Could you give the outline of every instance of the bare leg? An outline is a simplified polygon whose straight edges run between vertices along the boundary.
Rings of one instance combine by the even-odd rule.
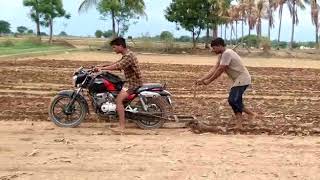
[[[128,94],[125,90],[121,90],[116,99],[117,112],[119,117],[119,123],[120,129],[124,130],[125,128],[125,112],[123,102],[128,96]]]
[[[235,128],[243,129],[241,128],[243,128],[242,123],[243,119],[242,115],[243,117],[242,113],[237,113],[235,114],[236,118],[236,123]]]
[[[243,110],[247,115],[248,113],[248,115],[250,119],[254,119],[257,115],[258,114],[252,111],[253,110],[248,109],[245,107],[244,106]]]

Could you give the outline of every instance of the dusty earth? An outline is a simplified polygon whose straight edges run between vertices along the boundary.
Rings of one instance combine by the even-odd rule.
[[[319,104],[320,96],[320,63],[314,60],[266,59],[261,58],[244,60],[253,76],[253,87],[246,93],[245,100],[248,107],[253,109],[260,114],[255,120],[248,120],[241,131],[233,129],[231,111],[226,100],[230,82],[225,75],[208,87],[198,87],[196,99],[191,88],[194,80],[204,74],[210,68],[209,64],[214,63],[214,58],[201,56],[139,55],[145,82],[167,82],[169,91],[173,93],[174,113],[195,115],[202,121],[219,128],[215,134],[194,134],[186,128],[174,128],[176,124],[169,123],[166,128],[149,131],[140,130],[131,125],[131,135],[118,135],[109,130],[109,123],[97,118],[94,114],[90,115],[87,121],[77,128],[71,129],[58,128],[48,121],[47,111],[50,100],[58,90],[71,88],[71,76],[73,71],[80,66],[88,66],[119,57],[113,54],[89,53],[80,55],[72,53],[63,55],[0,61],[0,71],[2,83],[0,85],[0,179],[152,179],[320,179],[320,139]]]

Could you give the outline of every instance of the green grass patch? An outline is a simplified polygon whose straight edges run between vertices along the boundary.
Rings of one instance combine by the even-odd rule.
[[[46,43],[42,43],[40,39],[39,41],[37,38],[29,38],[21,41],[19,41],[8,39],[1,42],[0,43],[0,56],[2,55],[25,54],[35,52],[39,52],[43,51],[46,52],[62,50],[66,50],[67,48],[63,46],[51,45]]]

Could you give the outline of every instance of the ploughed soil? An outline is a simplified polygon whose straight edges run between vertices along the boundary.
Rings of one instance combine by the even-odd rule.
[[[102,62],[94,59],[89,60],[70,58],[34,58],[14,60],[0,60],[1,82],[0,93],[0,179],[152,179],[320,179],[320,141],[319,137],[320,131],[319,111],[320,103],[320,69],[312,69],[317,67],[304,68],[294,67],[287,59],[289,69],[283,65],[255,65],[249,62],[248,69],[253,78],[253,85],[245,94],[245,105],[259,114],[255,119],[247,119],[242,130],[232,128],[234,124],[232,113],[227,101],[228,90],[231,83],[226,74],[210,85],[192,88],[193,82],[199,77],[208,72],[211,66],[192,63],[204,57],[182,56],[189,60],[184,63],[181,56],[178,63],[174,63],[174,56],[166,56],[148,55],[154,59],[173,59],[168,62],[142,60],[141,67],[145,82],[167,83],[167,88],[173,95],[174,113],[196,116],[200,121],[218,128],[216,133],[194,134],[185,128],[183,124],[169,123],[164,128],[150,131],[141,130],[129,123],[129,134],[119,136],[109,129],[110,121],[99,118],[92,112],[83,124],[76,128],[70,129],[58,128],[48,120],[48,107],[51,99],[59,90],[72,89],[72,72],[80,66],[88,67]],[[147,59],[147,55],[141,59]]]

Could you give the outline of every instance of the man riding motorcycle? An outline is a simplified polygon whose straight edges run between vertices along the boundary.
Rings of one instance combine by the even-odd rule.
[[[125,111],[124,107],[123,102],[129,95],[134,93],[138,88],[142,86],[142,77],[138,61],[136,57],[133,52],[128,49],[126,43],[125,39],[121,37],[117,37],[110,42],[110,44],[112,47],[114,52],[118,54],[122,54],[122,58],[118,61],[110,65],[99,65],[95,67],[95,71],[101,71],[108,70],[106,71],[119,70],[123,70],[124,72],[125,77],[128,83],[128,89],[122,89],[118,95],[116,99],[116,108],[119,118],[119,130],[122,131],[125,129]]]

